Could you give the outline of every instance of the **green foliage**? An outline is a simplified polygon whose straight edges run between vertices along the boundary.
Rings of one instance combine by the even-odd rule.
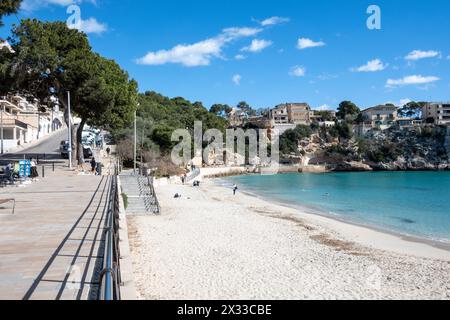
[[[4,26],[2,19],[3,16],[13,14],[17,12],[19,10],[22,0],[1,0],[0,3],[0,27]]]
[[[345,101],[341,102],[338,108],[337,116],[339,119],[346,120],[350,118],[352,119],[356,118],[361,111],[353,102],[349,101]]]
[[[398,115],[401,117],[415,118],[419,117],[420,114],[422,109],[422,104],[413,101],[408,103],[398,110]]]
[[[210,129],[218,129],[224,133],[229,124],[226,119],[206,109],[201,102],[192,103],[182,97],[178,97],[171,99],[154,92],[149,91],[144,94],[140,94],[138,98],[140,105],[137,114],[137,122],[139,146],[143,151],[150,150],[157,148],[164,154],[168,154],[176,143],[171,141],[172,132],[178,129],[188,129],[192,135],[195,121],[201,121],[203,125],[203,131]],[[133,135],[133,128],[129,127],[124,130],[119,130],[114,133],[117,141]]]
[[[336,144],[338,145],[333,145],[329,147],[326,151],[326,154],[330,156],[335,154],[344,156],[348,156],[352,153],[351,151],[340,144]]]
[[[238,103],[237,108],[239,109],[243,112],[248,116],[255,116],[256,114],[256,110],[253,109],[247,102],[243,101],[242,101]]]
[[[226,116],[228,114],[232,111],[232,108],[229,106],[225,104],[215,104],[211,106],[210,111],[212,113],[216,115],[222,116]]]
[[[299,125],[294,129],[290,129],[283,133],[280,137],[280,152],[283,154],[287,154],[294,153],[298,154],[298,147],[299,141],[304,140],[302,139],[308,138],[314,133],[310,126],[303,125]]]
[[[336,123],[336,125],[328,129],[331,136],[335,138],[346,139],[350,139],[352,136],[352,132],[351,128],[349,124],[344,122],[340,122],[342,123]]]
[[[378,163],[383,163],[391,161],[395,161],[401,154],[401,150],[399,148],[397,144],[390,142],[387,141],[381,145],[377,145],[371,146],[370,150],[367,151],[366,157],[371,161]]]
[[[316,112],[320,117],[322,120],[323,121],[334,121],[335,119],[332,113],[333,112],[327,111],[316,111]]]
[[[61,104],[67,109],[67,91],[71,92],[71,104],[73,113],[82,119],[77,134],[72,140],[78,144],[77,150],[81,151],[81,133],[85,123],[111,130],[126,126],[132,119],[136,107],[137,93],[137,83],[129,78],[127,73],[121,69],[119,65],[112,60],[108,60],[93,52],[89,44],[86,34],[68,28],[64,22],[45,22],[27,19],[13,29],[11,41],[15,54],[5,57],[3,51],[0,56],[0,62],[4,61],[0,75],[2,82],[6,80],[8,85],[0,89],[11,92],[18,92],[33,98],[38,98],[41,104],[50,105],[49,98],[53,93],[57,95]],[[69,117],[66,113],[66,123]]]

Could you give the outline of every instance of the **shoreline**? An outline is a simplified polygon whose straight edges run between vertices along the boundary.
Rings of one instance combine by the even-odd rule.
[[[407,253],[403,250],[399,249],[402,245],[408,244],[416,244],[422,246],[424,245],[438,250],[447,252],[447,254],[441,255],[442,252],[436,255],[425,253],[425,248],[419,248],[419,257],[430,258],[442,257],[446,260],[450,261],[450,243],[441,242],[437,240],[428,239],[412,235],[407,235],[400,232],[385,229],[371,225],[360,223],[328,214],[319,209],[310,207],[303,205],[288,204],[284,202],[271,198],[266,198],[245,189],[240,191],[244,195],[250,197],[255,198],[266,203],[279,207],[283,207],[287,209],[295,210],[299,218],[305,218],[313,220],[316,222],[329,224],[334,231],[338,231],[343,237],[351,240],[355,240],[355,233],[362,231],[360,234],[364,235],[371,232],[370,238],[358,237],[358,243],[367,246],[371,245],[375,249],[386,251],[391,251],[400,254],[418,254],[412,246]],[[228,188],[219,184],[220,179],[208,179],[216,186],[228,191]],[[387,243],[386,243],[387,238],[393,237]],[[376,241],[377,238],[383,241]]]
[[[333,220],[338,222],[372,230],[378,232],[394,236],[409,242],[415,242],[429,245],[435,248],[445,250],[450,252],[450,242],[436,240],[420,236],[403,233],[399,231],[386,229],[385,228],[352,220],[347,218],[329,214],[319,208],[298,204],[290,204],[274,198],[266,198],[254,192],[245,189],[241,189],[240,192],[251,197],[257,198],[257,199],[296,210],[303,214],[317,216]],[[225,188],[227,187],[218,184],[222,178],[207,178],[217,182],[215,184]]]
[[[130,216],[128,223],[135,282],[140,299],[164,300],[171,299],[207,300],[212,299],[226,300],[321,299],[450,299],[450,252],[426,244],[409,241],[395,236],[316,215],[261,199],[241,192],[234,196],[231,189],[219,185],[212,179],[205,179],[198,188],[178,183],[159,184],[155,186],[162,209],[162,214],[158,216]],[[173,198],[177,192],[182,198]]]

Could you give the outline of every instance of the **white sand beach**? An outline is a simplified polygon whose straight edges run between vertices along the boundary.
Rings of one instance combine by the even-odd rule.
[[[421,242],[406,240],[396,236],[306,213],[240,193],[233,197],[231,190],[218,185],[211,180],[205,180],[200,187],[174,185],[158,186],[157,191],[162,209],[162,216],[149,216],[129,217],[129,228],[131,252],[138,295],[141,299],[355,299],[450,299],[450,252]],[[182,199],[173,199],[175,193],[181,193]]]

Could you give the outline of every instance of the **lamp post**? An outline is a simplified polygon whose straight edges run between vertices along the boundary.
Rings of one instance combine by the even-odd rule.
[[[72,169],[72,134],[71,113],[71,106],[70,95],[70,91],[67,92],[68,106],[68,149],[69,165],[69,169]]]
[[[136,176],[137,162],[137,110],[135,110],[134,117],[134,171],[133,171]]]
[[[136,176],[137,166],[137,110],[140,106],[140,103],[137,103],[137,107],[134,114],[134,173]]]

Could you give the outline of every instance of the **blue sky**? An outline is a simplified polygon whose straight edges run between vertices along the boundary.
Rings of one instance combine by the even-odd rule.
[[[163,1],[147,0],[120,1],[106,0],[75,1],[81,9],[82,28],[87,32],[94,50],[107,57],[113,58],[139,82],[140,91],[153,90],[171,97],[182,96],[193,101],[202,101],[208,107],[214,103],[227,103],[234,106],[243,99],[256,108],[272,107],[282,102],[307,102],[315,108],[336,108],[341,100],[352,100],[363,108],[386,102],[400,103],[409,100],[450,101],[450,0],[417,1],[395,0],[386,1],[344,0],[292,1],[220,0]],[[45,20],[67,20],[69,16],[66,11],[72,0],[26,0],[18,18],[33,17]],[[366,11],[370,4],[377,4],[381,10],[381,30],[368,30],[366,23],[369,16]],[[0,36],[7,37],[10,23],[17,23],[17,17],[6,18],[7,26],[0,30]]]

